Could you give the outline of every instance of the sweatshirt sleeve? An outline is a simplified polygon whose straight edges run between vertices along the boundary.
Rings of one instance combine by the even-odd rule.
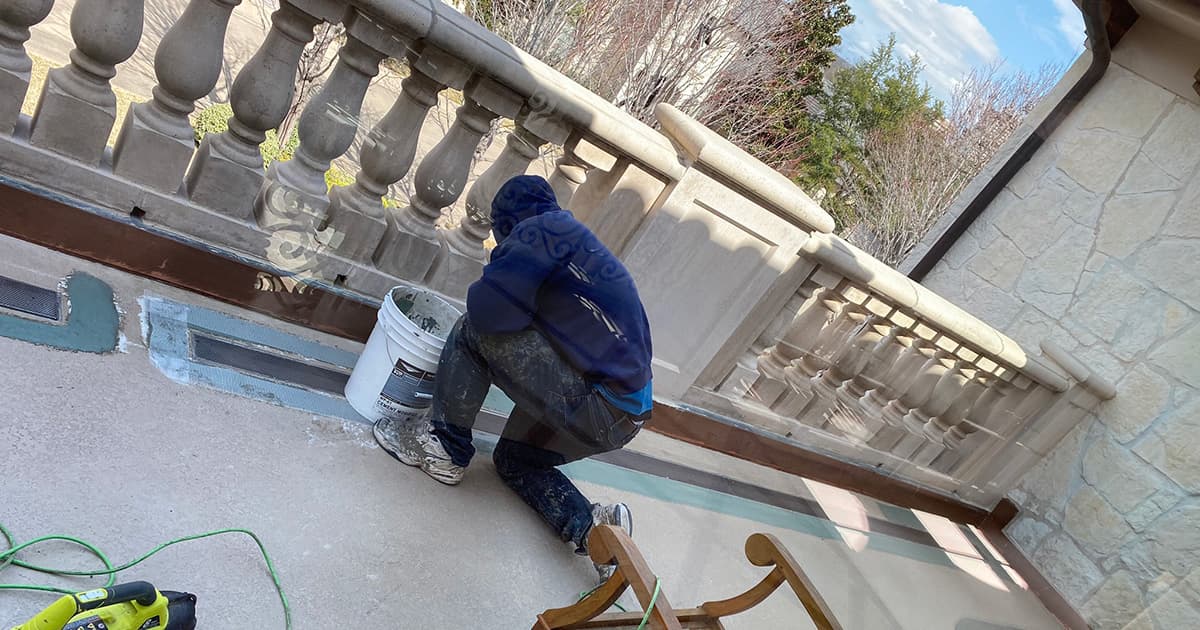
[[[523,222],[493,251],[490,262],[485,266],[481,278],[469,288],[467,298],[467,311],[474,329],[486,334],[510,333],[527,329],[533,320],[538,292],[546,278],[561,264],[561,257],[552,254],[548,236],[537,220]]]

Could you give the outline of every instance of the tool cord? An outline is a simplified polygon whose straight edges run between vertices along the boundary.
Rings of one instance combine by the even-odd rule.
[[[643,618],[637,628],[637,630],[644,630],[648,623],[652,612],[656,605],[661,589],[661,579],[656,576],[655,588],[649,605],[645,611]],[[579,602],[583,600],[600,588],[598,585],[597,587],[589,591],[580,592]],[[628,612],[619,602],[612,605],[622,612]]]
[[[116,574],[134,567],[167,548],[180,543],[229,534],[242,534],[251,538],[257,546],[264,560],[284,611],[285,626],[288,630],[292,628],[291,609],[274,564],[260,538],[250,530],[237,528],[223,529],[174,539],[159,545],[135,560],[116,567],[104,552],[96,546],[80,538],[62,535],[51,535],[39,537],[17,545],[10,531],[0,522],[0,533],[8,548],[0,552],[0,573],[11,566],[49,575],[69,577],[93,577],[99,575],[106,575],[105,589],[116,583]],[[51,541],[64,541],[81,547],[97,558],[104,565],[104,569],[78,570],[60,569],[36,565],[16,558],[17,554],[34,546]],[[0,583],[0,590],[21,590],[72,595],[79,591],[45,585]],[[655,588],[638,630],[643,630],[647,625],[661,591],[661,580],[656,578]],[[581,594],[581,600],[592,593],[594,589]],[[616,604],[617,609],[625,610],[620,605]]]
[[[114,566],[106,554],[96,546],[84,540],[70,536],[56,535],[43,536],[18,545],[8,529],[0,522],[0,533],[8,548],[0,552],[0,573],[11,566],[49,575],[72,577],[90,577],[106,575],[105,589],[116,583],[116,574],[138,565],[166,548],[180,543],[229,534],[242,534],[251,538],[260,551],[278,595],[284,612],[285,626],[288,630],[292,628],[291,609],[274,565],[259,537],[250,530],[236,528],[224,529],[178,538],[159,545],[137,559],[120,566]],[[21,560],[16,557],[19,552],[48,541],[64,541],[81,547],[97,558],[104,565],[104,569],[70,570],[44,567]],[[79,591],[50,586],[27,584],[0,584],[0,590],[20,590],[46,592],[70,595]]]

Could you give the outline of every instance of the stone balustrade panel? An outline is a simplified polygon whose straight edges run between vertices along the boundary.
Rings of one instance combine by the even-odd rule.
[[[996,459],[1029,450],[1022,442],[1038,435],[1046,445],[1058,434],[1046,427],[1061,427],[1077,414],[1060,402],[1066,395],[1025,376],[1021,371],[923,314],[914,313],[905,301],[895,299],[833,269],[818,265],[765,328],[775,339],[756,338],[749,348],[760,348],[751,373],[739,361],[709,393],[690,392],[691,400],[726,406],[743,419],[866,465],[917,478],[920,482],[985,503],[999,497],[999,478],[1016,478],[1013,465],[1001,466]],[[1037,459],[1015,454],[1016,460],[1032,466]]]
[[[230,14],[242,0],[191,0],[156,52],[154,97],[131,108],[113,155],[113,172],[98,169],[116,113],[109,81],[135,48],[141,33],[142,0],[78,0],[72,18],[72,64],[51,73],[29,130],[30,156],[64,155],[72,170],[61,189],[82,196],[75,182],[89,182],[125,214],[128,203],[156,202],[165,227],[226,245],[303,278],[338,279],[353,291],[377,296],[398,281],[422,283],[459,301],[486,261],[491,196],[507,178],[525,172],[546,144],[563,147],[549,178],[559,200],[620,255],[640,286],[656,336],[655,379],[658,397],[706,404],[823,451],[986,505],[1051,448],[1105,390],[1067,356],[1044,361],[976,318],[832,235],[833,221],[794,184],[667,104],[655,110],[664,133],[657,133],[446,6],[402,0],[282,0],[264,41],[233,82],[229,131],[208,136],[194,152],[186,117],[217,81]],[[291,109],[298,62],[318,23],[346,25],[336,65],[300,118],[297,155],[264,171],[259,145]],[[0,7],[0,147],[5,156],[22,154],[13,132],[29,78],[28,28],[46,16],[51,0],[10,0]],[[352,146],[367,89],[385,57],[407,57],[410,71],[391,109],[366,137],[354,185],[327,191],[323,173]],[[423,120],[446,88],[463,89],[464,99],[448,129],[417,162]],[[473,169],[477,146],[501,119],[516,121],[495,161]],[[411,171],[414,192],[399,210],[385,209],[382,198]],[[439,227],[442,213],[462,199],[467,216],[451,230]]]

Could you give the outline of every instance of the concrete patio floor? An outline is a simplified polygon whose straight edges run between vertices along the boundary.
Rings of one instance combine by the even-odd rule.
[[[394,461],[375,446],[367,425],[352,419],[330,418],[167,378],[150,360],[140,321],[141,298],[153,296],[212,309],[333,347],[355,352],[360,346],[6,237],[0,237],[0,275],[51,288],[71,272],[86,271],[111,286],[123,316],[121,349],[106,355],[70,352],[0,337],[0,519],[21,541],[52,532],[80,536],[99,544],[117,562],[129,560],[170,538],[226,527],[246,527],[262,535],[293,605],[296,628],[529,628],[538,612],[573,602],[595,579],[588,560],[574,556],[536,516],[499,483],[486,456],[478,458],[462,486],[447,488]],[[742,542],[753,532],[773,532],[792,551],[847,629],[977,630],[1058,628],[1058,623],[995,555],[957,525],[645,432],[630,450],[783,493],[808,498],[822,505],[823,519],[596,461],[571,466],[570,472],[593,501],[627,501],[635,514],[637,541],[676,607],[739,594],[764,575],[742,556]],[[120,576],[196,593],[202,629],[283,628],[282,612],[263,564],[250,540],[229,537],[184,543]],[[730,629],[811,628],[795,596],[781,591],[749,614],[729,620]],[[0,628],[20,622],[52,601],[44,594],[0,592]],[[40,563],[88,567],[90,559],[65,546],[49,545],[27,557]],[[932,535],[936,546],[872,530],[869,523],[883,521]],[[46,579],[8,569],[0,582]]]

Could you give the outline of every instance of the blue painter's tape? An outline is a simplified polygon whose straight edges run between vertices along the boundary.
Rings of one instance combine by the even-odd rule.
[[[343,398],[223,367],[194,362],[190,354],[190,335],[192,330],[200,330],[250,342],[301,356],[310,356],[334,365],[352,367],[356,356],[352,353],[322,345],[263,326],[198,307],[181,304],[157,297],[147,296],[141,300],[147,327],[147,343],[152,362],[166,375],[177,382],[199,384],[223,391],[321,415],[365,422]]]
[[[112,352],[117,346],[120,320],[111,288],[101,280],[84,273],[75,273],[66,280],[66,291],[70,306],[66,324],[60,324],[33,320],[13,315],[0,314],[0,335],[41,345],[72,351],[96,353]]]
[[[358,354],[312,341],[274,329],[204,308],[188,306],[187,324],[190,329],[211,332],[229,338],[248,341],[258,345],[267,346],[295,356],[301,360],[313,359],[344,368],[353,368]],[[145,300],[157,299],[149,297]]]

